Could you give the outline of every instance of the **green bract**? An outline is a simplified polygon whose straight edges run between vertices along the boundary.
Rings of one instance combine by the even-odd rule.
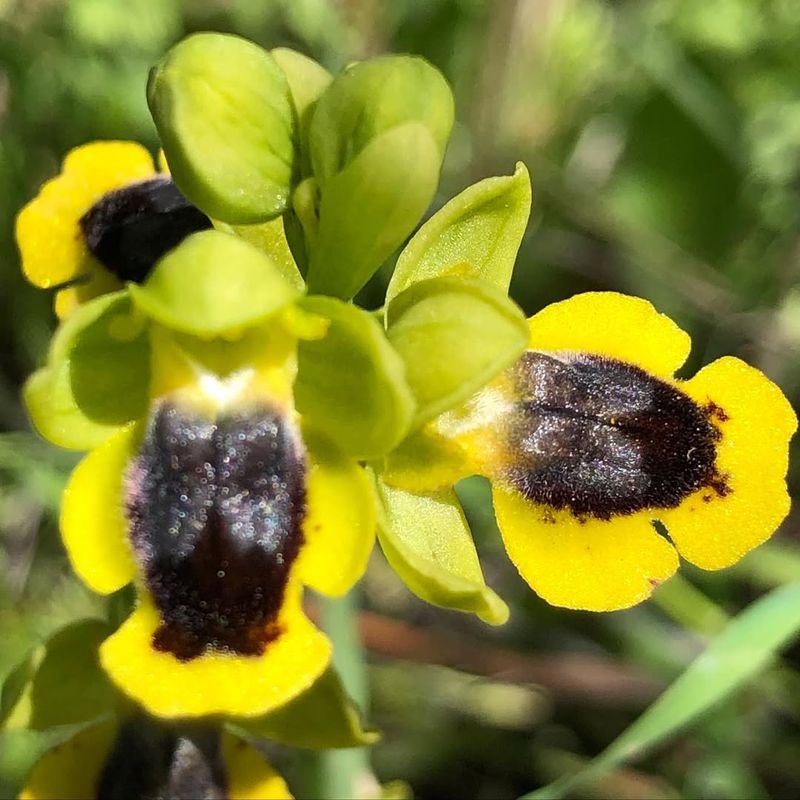
[[[310,156],[320,200],[312,204],[307,198],[295,202],[295,209],[303,224],[309,258],[307,281],[311,292],[351,298],[412,231],[432,199],[453,120],[453,103],[449,88],[439,72],[420,58],[393,56],[355,64],[333,80],[316,103],[308,130]],[[314,221],[312,211],[319,211]]]
[[[379,524],[379,539],[388,561],[412,591],[427,602],[450,609],[472,612],[491,624],[503,624],[509,617],[508,607],[485,583],[471,534],[455,493],[452,489],[435,493],[415,494],[390,487],[378,480],[378,491],[384,509]]]
[[[173,48],[152,71],[147,90],[148,101],[175,181],[187,197],[209,216],[230,223],[252,223],[266,220],[281,214],[288,204],[295,165],[295,117],[286,76],[269,53],[245,39],[229,35],[202,33],[188,37]]]
[[[378,457],[394,447],[406,434],[414,412],[414,399],[405,381],[403,362],[389,344],[380,324],[366,311],[332,298],[306,297],[301,304],[302,309],[330,321],[324,338],[300,342],[298,354],[298,373],[295,385],[295,397],[298,409],[311,423],[351,456],[366,459]]]
[[[300,293],[283,278],[280,270],[269,257],[238,237],[214,230],[193,234],[162,258],[143,285],[129,284],[129,290],[137,306],[148,316],[172,329],[205,338],[234,333],[262,321],[294,300]]]
[[[524,315],[504,293],[475,278],[440,277],[417,282],[395,298],[387,308],[387,333],[389,340],[405,362],[407,379],[418,404],[415,424],[419,425],[464,400],[517,359],[528,344],[528,328]]]
[[[100,443],[120,426],[145,414],[149,398],[150,372],[150,343],[145,327],[136,315],[126,292],[122,291],[100,297],[83,305],[63,324],[52,341],[47,365],[32,375],[23,391],[25,403],[34,426],[46,438],[57,445],[71,449],[87,449]]]
[[[504,291],[508,289],[516,257],[529,216],[531,200],[530,180],[525,165],[518,163],[514,175],[489,178],[472,185],[450,201],[421,227],[400,255],[387,291],[387,303],[414,282],[444,275],[454,270],[480,278]]]

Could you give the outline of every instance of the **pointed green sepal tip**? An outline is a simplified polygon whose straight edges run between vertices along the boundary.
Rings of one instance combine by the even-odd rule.
[[[418,427],[439,414],[463,401],[514,362],[527,346],[529,336],[527,323],[523,313],[501,290],[476,278],[449,276],[433,278],[415,283],[395,298],[387,309],[388,339],[405,363],[407,381],[413,392],[418,406],[414,426]]]
[[[284,73],[269,53],[253,43],[237,36],[214,33],[200,33],[188,37],[172,48],[151,72],[147,88],[147,98],[174,179],[186,196],[210,217],[230,223],[243,224],[265,221],[281,214],[288,205],[295,162],[295,116],[288,82]]]
[[[457,271],[476,278],[507,292],[517,255],[529,218],[531,203],[531,186],[527,168],[520,161],[513,175],[487,178],[469,187],[451,200],[423,225],[400,254],[387,291],[387,303],[414,283]]]
[[[51,343],[47,364],[28,379],[23,390],[24,403],[35,429],[46,439],[61,447],[79,450],[89,449],[99,444],[126,423],[143,415],[149,402],[150,376],[150,343],[145,318],[138,316],[125,290],[99,297],[82,305],[59,328]]]
[[[509,609],[500,597],[485,584],[472,536],[457,497],[452,489],[426,493],[413,493],[391,487],[378,479],[382,515],[379,519],[379,540],[386,558],[411,591],[425,601],[441,607],[475,614],[488,624],[499,625],[508,621]]]
[[[144,314],[171,329],[208,339],[222,335],[235,334],[270,317],[296,299],[301,292],[285,280],[280,270],[268,256],[237,236],[209,229],[191,236],[160,260],[143,285],[129,284],[128,289],[134,301]]]

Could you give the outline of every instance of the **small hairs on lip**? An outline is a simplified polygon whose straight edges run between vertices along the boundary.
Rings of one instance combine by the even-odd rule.
[[[278,618],[291,568],[303,544],[302,523],[305,515],[306,467],[302,443],[292,421],[264,403],[246,409],[226,412],[213,419],[188,407],[164,403],[154,410],[140,451],[126,475],[126,506],[132,547],[162,621],[153,638],[154,647],[188,661],[209,650],[261,656],[269,642],[281,635]]]
[[[676,387],[631,364],[591,354],[545,354],[529,350],[514,367],[513,379],[519,400],[508,427],[506,446],[513,455],[506,476],[507,482],[528,499],[559,510],[568,509],[577,517],[608,519],[650,508],[674,508],[700,487],[707,487],[721,496],[730,491],[716,467],[716,445],[721,435],[711,420],[715,412],[702,408]]]

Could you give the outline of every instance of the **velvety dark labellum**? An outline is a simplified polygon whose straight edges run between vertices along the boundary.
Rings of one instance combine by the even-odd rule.
[[[170,178],[163,176],[129,185],[104,195],[80,220],[89,251],[111,272],[123,281],[142,283],[160,258],[192,233],[213,227],[210,219],[184,197]]]
[[[559,509],[569,509],[577,516],[592,516],[604,519],[649,508],[672,508],[702,486],[722,495],[729,491],[715,466],[716,444],[721,435],[710,419],[717,415],[713,409],[703,409],[681,391],[635,366],[607,358],[586,354],[547,355],[528,351],[513,369],[519,401],[509,425],[507,446],[514,457],[507,478],[513,486],[531,500]]]
[[[187,661],[208,649],[258,655],[281,633],[277,621],[291,567],[303,542],[302,523],[305,512],[305,460],[301,439],[292,421],[266,405],[226,413],[213,420],[192,409],[164,403],[153,413],[140,451],[127,474],[127,511],[133,548],[163,623],[154,635],[154,646]]]

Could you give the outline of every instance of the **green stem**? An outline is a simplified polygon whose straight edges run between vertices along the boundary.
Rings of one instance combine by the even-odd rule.
[[[334,649],[333,662],[347,691],[366,713],[369,700],[368,679],[364,654],[358,630],[357,617],[360,593],[357,587],[343,598],[325,599],[321,602],[321,625],[332,641]],[[369,762],[369,754],[366,748],[321,751],[317,757],[316,792],[315,797],[319,800],[346,800],[365,796],[372,786],[376,786]]]
[[[730,619],[725,611],[681,575],[676,574],[653,594],[652,600],[671,618],[681,626],[703,635],[713,635],[721,631]]]

